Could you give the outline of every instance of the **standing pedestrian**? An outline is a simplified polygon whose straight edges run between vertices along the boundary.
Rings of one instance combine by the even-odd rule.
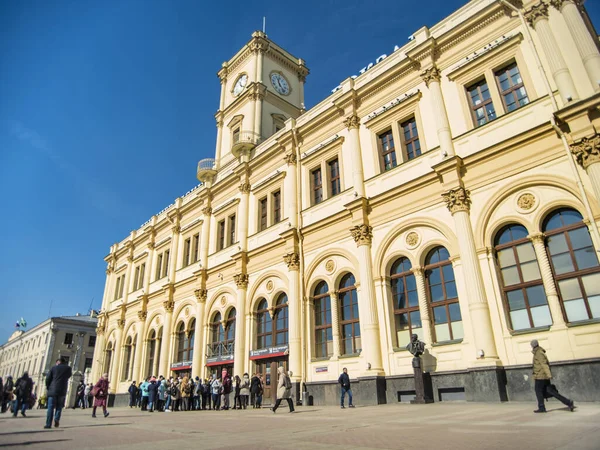
[[[187,375],[183,378],[182,382],[181,391],[181,397],[182,411],[187,411],[189,406],[190,389],[188,376]]]
[[[210,381],[208,378],[204,380],[202,394],[202,409],[205,410],[210,410],[211,408],[211,390]]]
[[[250,399],[253,408],[257,408],[257,395],[259,390],[260,384],[259,374],[255,373],[251,379],[250,386],[250,393],[251,397]]]
[[[104,373],[94,387],[91,392],[94,397],[93,409],[92,416],[94,419],[96,416],[96,408],[101,405],[103,412],[105,418],[109,416],[109,413],[106,408],[107,406],[108,392],[109,386],[108,373]]]
[[[257,401],[256,399],[258,409],[262,408],[262,404],[264,391],[264,380],[262,374],[258,373],[259,385],[259,389],[257,395]]]
[[[84,395],[85,395],[85,383],[81,380],[77,388],[77,390],[76,395],[77,393],[75,408],[79,407],[83,409],[85,409]]]
[[[134,407],[136,403],[137,391],[138,389],[136,385],[136,381],[132,381],[132,383],[128,389],[128,392],[130,396],[129,404],[130,408]]]
[[[534,339],[530,343],[532,348],[533,358],[533,377],[535,381],[535,391],[539,408],[533,413],[546,413],[545,402],[545,398],[549,397],[553,397],[557,399],[567,406],[572,413],[575,408],[574,401],[567,398],[559,394],[554,385],[550,382],[552,375],[550,370],[549,363],[545,350],[539,345],[538,341]]]
[[[271,408],[272,412],[275,413],[280,404],[282,399],[286,399],[289,407],[289,412],[292,413],[294,412],[294,408],[293,403],[291,397],[291,392],[292,386],[291,381],[288,375],[287,375],[283,366],[278,367],[278,373],[279,377],[278,380],[277,399],[275,404],[273,408]]]
[[[1,413],[5,413],[8,408],[9,403],[12,403],[14,392],[14,386],[13,377],[9,375],[6,380],[4,387],[3,397],[1,399],[2,404],[1,407]]]
[[[243,377],[241,382],[240,391],[241,402],[243,409],[246,409],[248,405],[249,398],[250,392],[250,381],[248,373],[244,373]]]
[[[142,398],[141,405],[141,411],[145,411],[147,410],[148,400],[148,388],[150,377],[149,377],[144,380],[144,381],[140,386],[141,394]]]
[[[158,387],[157,382],[155,377],[152,377],[148,386],[148,408],[149,412],[154,412],[154,411],[156,404],[157,397],[158,391]]]
[[[90,383],[86,385],[84,393],[84,402],[85,408],[89,408],[90,406],[90,392],[92,388],[92,387],[91,383]]]
[[[231,377],[228,372],[227,369],[223,369],[222,374],[222,384],[223,406],[224,411],[230,409],[230,395],[232,391],[232,381]]]
[[[341,385],[341,397],[340,402],[342,410],[345,408],[344,401],[347,392],[349,399],[349,407],[354,408],[351,388],[350,379],[348,373],[347,368],[343,368],[343,372],[338,379],[338,383]]]
[[[163,411],[164,406],[166,397],[167,385],[167,381],[163,377],[159,384],[158,389],[158,397],[157,410],[159,411]]]
[[[235,374],[234,381],[235,379],[234,396],[234,405],[233,409],[242,409],[241,404],[240,390],[241,388],[241,380],[239,376]]]
[[[13,410],[13,417],[17,417],[18,412],[20,411],[22,416],[26,417],[25,412],[29,403],[30,398],[33,387],[33,380],[29,376],[27,371],[25,371],[15,384],[15,393],[16,399],[14,403]]]
[[[213,406],[213,411],[219,411],[221,403],[220,399],[222,392],[222,388],[223,390],[222,384],[218,378],[217,380],[216,374],[212,374],[213,380],[211,383],[212,400]]]
[[[201,399],[203,387],[202,382],[198,376],[195,376],[195,381],[193,393],[193,407],[192,409],[196,410],[200,410],[201,408]]]
[[[52,420],[54,417],[54,427],[58,428],[61,417],[61,412],[64,407],[68,386],[69,379],[72,375],[72,369],[66,363],[66,359],[63,356],[56,361],[56,365],[50,369],[46,378],[47,400],[48,402],[45,429],[50,429],[52,424]]]

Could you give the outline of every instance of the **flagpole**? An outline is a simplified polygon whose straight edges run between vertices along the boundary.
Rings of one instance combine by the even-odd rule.
[[[48,314],[48,318],[52,317],[51,316],[51,310],[53,299],[51,299],[49,310]]]

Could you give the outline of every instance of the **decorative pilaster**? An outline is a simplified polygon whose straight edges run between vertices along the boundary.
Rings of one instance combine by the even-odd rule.
[[[470,210],[471,201],[470,198],[470,191],[462,187],[458,187],[450,190],[442,194],[443,199],[452,215],[459,211],[464,211],[468,213]]]
[[[174,307],[174,302],[170,297],[170,299],[163,301],[163,305],[165,312],[163,330],[160,350],[159,375],[162,375],[168,378],[170,373],[170,369],[169,365],[170,355],[169,353],[172,333],[172,318]],[[172,293],[168,294],[171,297]]]
[[[196,298],[198,302],[202,303],[206,302],[207,298],[207,289],[196,289],[194,292]]]
[[[294,252],[284,255],[283,259],[287,266],[289,271],[297,271],[299,270],[300,260],[299,254],[295,252]]]
[[[530,26],[534,28],[539,20],[548,20],[549,15],[548,12],[548,5],[541,1],[538,4],[534,5],[528,10],[524,14],[526,19]]]
[[[348,130],[357,129],[360,127],[360,118],[355,114],[353,114],[349,116],[343,121],[344,125]]]
[[[435,82],[440,83],[441,79],[441,73],[438,68],[435,65],[423,71],[422,71],[420,75],[428,88],[432,82]]]
[[[251,184],[247,182],[242,182],[238,187],[240,192],[243,194],[249,194],[251,190]]]
[[[429,90],[430,94],[432,110],[434,116],[439,144],[442,157],[454,156],[455,152],[453,144],[452,135],[441,87],[441,72],[435,64],[421,72],[421,77],[425,83]]]
[[[163,302],[163,306],[166,312],[168,313],[172,313],[174,309],[174,301],[172,300],[167,300]]]
[[[284,158],[285,161],[288,166],[295,166],[297,163],[297,157],[295,152],[293,152],[286,154],[286,156]]]
[[[371,245],[373,235],[372,234],[372,227],[368,225],[362,224],[363,225],[358,225],[350,229],[350,232],[358,247],[365,245]]]
[[[411,269],[411,271],[415,277],[420,312],[422,325],[422,339],[427,345],[431,345],[433,342],[432,326],[430,318],[430,312],[427,299],[425,278],[424,273],[424,267],[415,267]]]
[[[360,118],[354,113],[344,120],[344,125],[348,130],[348,143],[347,145],[351,156],[352,172],[352,181],[355,191],[357,197],[361,198],[365,198],[364,178],[364,174],[361,145],[359,132],[360,124]]]
[[[237,287],[236,310],[235,337],[234,360],[234,372],[242,374],[246,372],[246,361],[247,357],[246,348],[246,322],[245,318],[246,314],[246,295],[249,279],[248,274],[241,272],[233,276]]]
[[[543,284],[553,321],[553,329],[565,329],[566,325],[562,311],[558,294],[551,268],[545,245],[545,235],[542,233],[533,233],[527,237],[532,242],[536,255],[539,266]]]
[[[147,311],[138,311],[137,315],[140,322],[144,322],[146,320],[147,316]]]
[[[234,280],[238,289],[247,289],[249,280],[249,278],[248,274],[243,273],[239,273],[239,274],[234,275]]]
[[[596,164],[600,161],[600,134],[596,134],[593,136],[588,138],[586,137],[570,145],[571,150],[577,161],[587,173],[590,179],[596,199],[600,199],[600,164]]]

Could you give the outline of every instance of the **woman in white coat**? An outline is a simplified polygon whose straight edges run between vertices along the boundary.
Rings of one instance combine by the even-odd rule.
[[[290,414],[294,412],[294,408],[293,403],[291,397],[291,390],[292,386],[291,381],[289,377],[285,372],[284,367],[280,366],[278,369],[278,373],[279,377],[278,380],[277,399],[275,404],[272,410],[274,414],[283,399],[287,399]]]

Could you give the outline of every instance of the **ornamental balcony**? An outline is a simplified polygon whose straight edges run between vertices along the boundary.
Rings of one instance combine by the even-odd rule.
[[[261,139],[260,135],[252,131],[241,131],[241,132],[233,134],[233,140],[231,150],[233,155],[237,158],[246,151],[251,151],[260,143]]]
[[[234,353],[234,342],[214,342],[206,345],[206,352],[207,362],[218,362],[232,360]]]
[[[197,178],[200,182],[204,183],[210,180],[215,176],[217,172],[215,164],[215,159],[211,158],[206,158],[199,161],[197,168]]]

